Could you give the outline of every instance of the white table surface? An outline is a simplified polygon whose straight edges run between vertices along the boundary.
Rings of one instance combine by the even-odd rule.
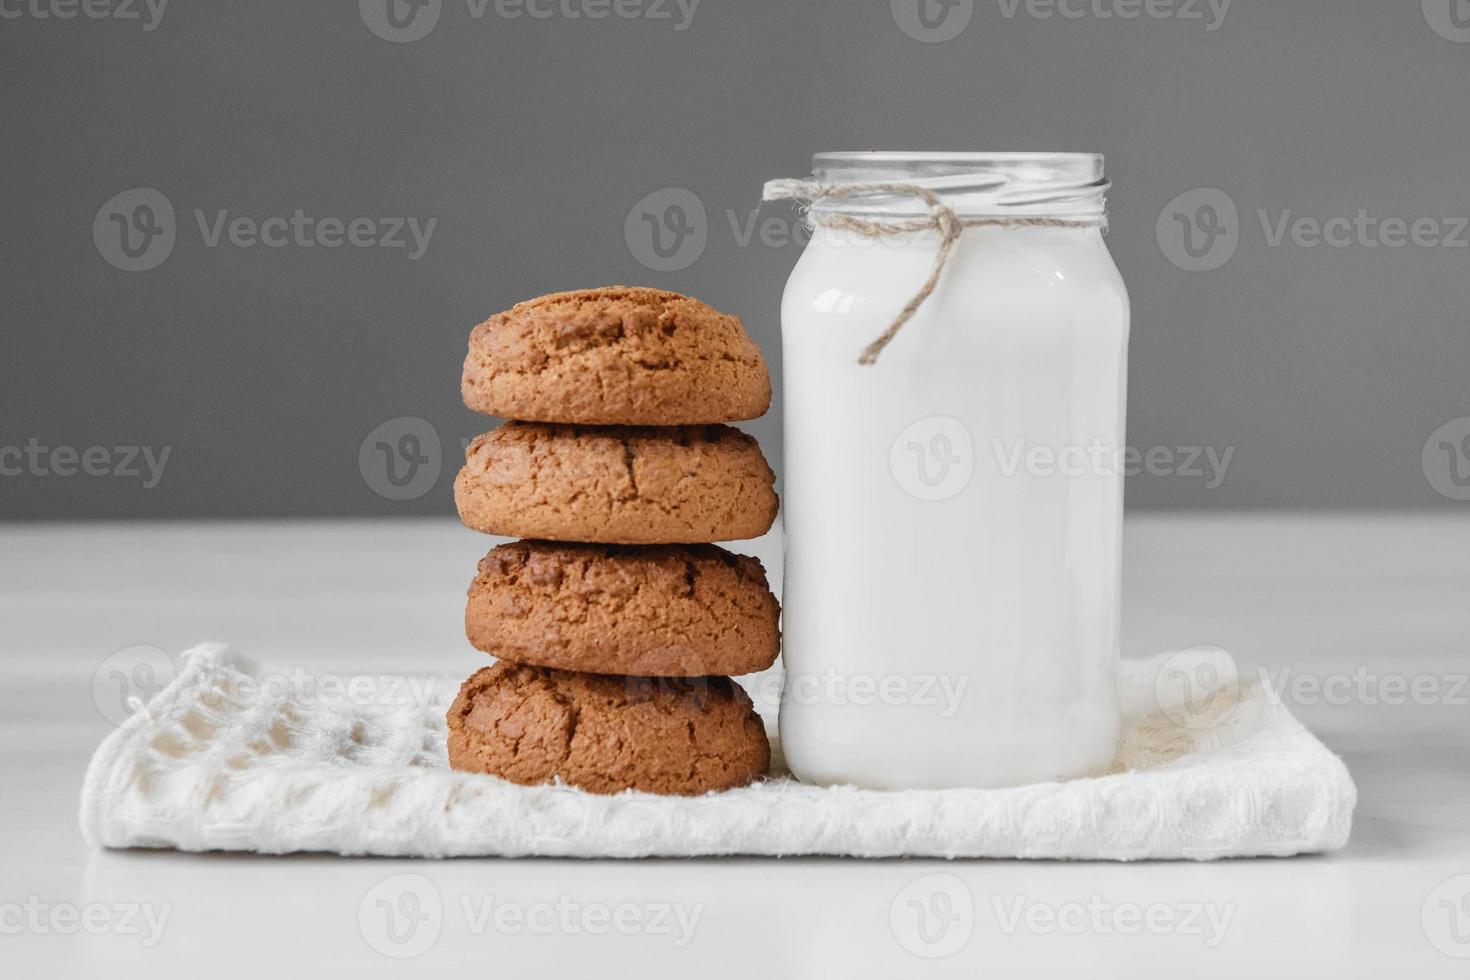
[[[1417,516],[1143,516],[1128,521],[1124,654],[1137,657],[1205,642],[1225,646],[1245,665],[1347,684],[1346,698],[1290,693],[1294,711],[1347,761],[1361,793],[1351,845],[1338,855],[1302,859],[1150,864],[725,859],[664,861],[472,860],[442,862],[90,851],[76,828],[77,793],[88,754],[111,727],[93,702],[92,674],[111,652],[146,643],[175,654],[203,639],[223,639],[259,659],[342,671],[469,672],[483,661],[461,637],[462,592],[488,542],[449,521],[0,525],[0,645],[6,677],[0,688],[0,977],[367,976],[414,967],[466,966],[490,976],[717,976],[1115,976],[1466,977],[1470,934],[1470,878],[1435,889],[1470,868],[1470,689],[1459,685],[1470,668],[1470,518]],[[365,933],[358,916],[405,873],[425,876],[444,904],[433,943],[411,960],[383,955],[408,948]],[[933,887],[971,894],[975,919],[953,919],[944,942],[962,947],[944,959],[916,955],[940,949],[894,935],[889,909],[917,895],[944,913]],[[587,910],[674,903],[699,916],[687,943],[659,929],[595,935],[579,927]],[[478,919],[487,901],[528,911],[543,905],[574,909],[570,928],[515,932]],[[1439,687],[1427,704],[1396,704],[1396,677]],[[121,921],[134,905],[168,917],[155,938]],[[1231,915],[1222,935],[1186,922],[1197,908]],[[1134,932],[1129,910],[1151,910],[1175,923]],[[91,905],[97,931],[61,932]],[[773,567],[778,548],[770,539],[752,547]],[[1008,920],[1018,906],[1033,917],[1017,926]],[[1047,928],[1049,913],[1066,919],[1066,928]]]

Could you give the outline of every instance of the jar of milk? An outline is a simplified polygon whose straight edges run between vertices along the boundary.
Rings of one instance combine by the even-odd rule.
[[[774,181],[766,195],[809,200],[813,235],[786,287],[783,303],[786,563],[783,608],[785,682],[779,716],[784,754],[794,774],[809,782],[885,789],[1007,786],[1103,773],[1113,759],[1120,724],[1116,697],[1128,295],[1103,239],[1106,183],[1101,155],[1073,153],[859,153],[819,153],[812,181]]]

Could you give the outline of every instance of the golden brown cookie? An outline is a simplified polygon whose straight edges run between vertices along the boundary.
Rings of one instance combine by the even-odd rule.
[[[465,617],[466,635],[473,646],[502,660],[593,673],[680,677],[747,674],[770,667],[779,652],[779,604],[770,591],[761,561],[710,545],[636,547],[521,541],[495,547],[479,564],[479,574],[469,588]]]
[[[593,427],[512,422],[476,438],[466,450],[466,463],[455,482],[455,500],[463,522],[477,531],[514,537],[627,544],[674,544],[749,539],[769,531],[778,510],[773,474],[754,438],[725,425],[667,427]]]
[[[463,401],[471,410],[512,419],[585,424],[671,425],[723,422],[756,418],[768,410],[771,394],[769,374],[759,348],[747,334],[741,320],[681,294],[642,287],[614,286],[541,296],[492,317],[472,330],[462,378]]]
[[[729,678],[662,679],[575,673],[501,662],[477,672],[464,682],[447,715],[449,762],[456,770],[494,775],[522,785],[559,781],[597,793],[615,793],[628,789],[667,794],[692,795],[744,786],[764,774],[769,764],[769,746],[763,725],[747,694]]]

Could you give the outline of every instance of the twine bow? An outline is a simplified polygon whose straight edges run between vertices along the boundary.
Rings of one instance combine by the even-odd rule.
[[[939,244],[931,273],[882,334],[865,347],[858,360],[859,365],[872,366],[880,354],[934,292],[962,233],[966,228],[982,226],[1075,228],[1102,227],[1105,220],[1097,218],[1075,220],[1039,217],[998,218],[994,217],[960,219],[954,209],[928,188],[915,184],[900,182],[880,182],[836,185],[824,184],[814,180],[779,179],[766,183],[763,195],[763,201],[795,200],[807,206],[807,219],[830,228],[849,231],[862,237],[875,238],[934,230],[939,233]],[[810,210],[810,204],[817,201],[865,196],[883,194],[919,198],[928,210],[927,218],[896,220],[875,220],[842,213],[817,214]]]

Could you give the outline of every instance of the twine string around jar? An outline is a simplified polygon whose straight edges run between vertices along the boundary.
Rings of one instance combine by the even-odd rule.
[[[848,231],[865,238],[878,238],[937,230],[939,238],[935,261],[929,276],[881,334],[864,348],[858,360],[859,365],[870,366],[875,364],[880,354],[935,291],[961,235],[966,228],[985,226],[1006,227],[1092,228],[1105,226],[1104,218],[1068,219],[1041,217],[987,217],[963,219],[932,190],[917,184],[902,182],[880,182],[833,185],[814,180],[780,179],[766,183],[763,195],[763,201],[794,200],[805,207],[808,220],[831,229]],[[928,210],[928,217],[899,220],[876,220],[839,212],[815,212],[809,206],[818,201],[883,194],[919,198]]]

